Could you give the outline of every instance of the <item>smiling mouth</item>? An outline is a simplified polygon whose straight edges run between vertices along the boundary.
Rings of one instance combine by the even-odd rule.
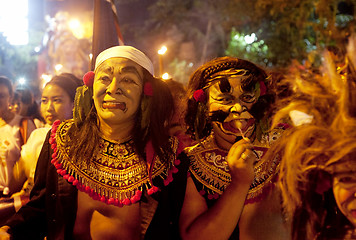
[[[127,108],[126,109],[126,104],[123,102],[108,102],[104,101],[102,105],[104,109],[119,109],[125,112],[126,112]]]

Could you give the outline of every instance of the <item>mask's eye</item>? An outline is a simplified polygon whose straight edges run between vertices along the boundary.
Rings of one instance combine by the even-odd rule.
[[[233,96],[226,94],[223,95],[215,97],[212,96],[213,99],[220,102],[225,103],[225,104],[232,101],[233,100]]]
[[[241,101],[248,103],[251,103],[255,101],[256,99],[255,95],[253,94],[242,94],[240,97]]]
[[[348,188],[356,186],[356,176],[353,174],[343,174],[336,177],[337,182],[342,186],[340,187]]]

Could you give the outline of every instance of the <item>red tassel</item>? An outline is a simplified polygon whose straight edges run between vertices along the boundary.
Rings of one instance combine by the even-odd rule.
[[[111,205],[113,205],[115,202],[114,197],[113,199],[112,197],[108,199],[107,203]]]
[[[125,199],[121,202],[125,205],[131,205],[131,203],[130,199],[127,198]]]

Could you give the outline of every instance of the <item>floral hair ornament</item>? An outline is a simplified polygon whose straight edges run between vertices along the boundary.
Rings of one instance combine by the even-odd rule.
[[[194,98],[196,102],[206,103],[207,98],[205,93],[203,89],[200,89],[196,90],[193,94],[193,98]]]
[[[86,73],[83,77],[83,81],[86,86],[91,87],[93,86],[94,80],[95,75],[93,71],[90,71]]]
[[[92,106],[92,102],[93,90],[92,88],[95,74],[91,71],[88,71],[83,77],[83,81],[85,85],[82,86],[77,88],[75,97],[74,102],[73,118],[76,125],[77,125],[83,122],[88,115],[90,111]]]
[[[153,91],[152,84],[150,82],[146,82],[144,85],[144,95],[149,96],[153,96]]]
[[[318,174],[317,183],[315,191],[317,193],[320,195],[322,195],[332,187],[330,175],[328,173],[324,172],[319,172]]]
[[[260,96],[262,96],[266,94],[267,92],[267,88],[264,82],[262,81],[259,82],[260,88]]]

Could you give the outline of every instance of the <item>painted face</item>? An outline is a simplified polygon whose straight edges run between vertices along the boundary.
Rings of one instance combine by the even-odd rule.
[[[356,228],[356,175],[355,171],[350,171],[350,169],[346,170],[339,172],[334,175],[333,182],[333,190],[335,199],[339,209],[348,219]]]
[[[58,119],[58,120],[63,121],[72,118],[72,114],[73,104],[68,94],[60,87],[54,84],[47,84],[43,90],[41,101],[41,113],[45,120],[47,124],[52,125],[54,121]]]
[[[255,119],[249,112],[253,105],[257,101],[257,97],[254,91],[248,92],[241,89],[241,81],[247,76],[235,75],[231,75],[215,82],[208,90],[208,108],[209,114],[212,120],[213,128],[215,135],[219,137],[232,144],[234,143],[237,137],[243,135],[249,138],[254,134],[255,128]]]
[[[102,63],[95,72],[95,76],[93,88],[93,97],[99,120],[111,125],[115,125],[135,121],[135,117],[139,107],[143,86],[143,70],[141,66],[130,60],[123,58],[110,58]]]
[[[9,111],[10,99],[10,95],[9,90],[5,84],[0,84],[0,117],[3,117],[6,112]]]

